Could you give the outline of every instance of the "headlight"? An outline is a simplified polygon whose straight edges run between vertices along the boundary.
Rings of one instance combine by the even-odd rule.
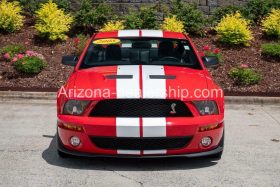
[[[66,102],[63,109],[63,114],[72,115],[81,115],[83,113],[89,102],[90,101],[80,100],[70,100]]]
[[[200,114],[201,115],[214,115],[219,114],[217,106],[215,101],[193,101],[193,102]]]

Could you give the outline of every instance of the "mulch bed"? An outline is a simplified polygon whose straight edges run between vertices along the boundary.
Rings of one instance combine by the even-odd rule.
[[[272,39],[264,38],[260,29],[258,28],[254,28],[254,40],[250,47],[232,47],[224,46],[216,42],[218,36],[209,34],[205,38],[197,37],[191,37],[199,50],[205,45],[208,45],[212,48],[220,48],[221,52],[224,57],[224,62],[216,69],[210,71],[215,80],[225,91],[226,95],[249,95],[272,96],[280,96],[280,63],[275,59],[271,59],[261,56],[261,51],[260,47],[262,43],[271,42]],[[73,38],[69,38],[66,42],[52,43],[47,43],[42,41],[36,37],[36,32],[33,26],[27,25],[20,33],[6,35],[0,33],[0,48],[1,48],[9,44],[15,44],[20,43],[25,45],[27,49],[36,51],[44,55],[48,63],[48,67],[39,74],[34,76],[28,76],[17,73],[11,64],[0,60],[0,90],[40,91],[54,91],[64,84],[74,67],[68,67],[61,64],[61,59],[63,55],[74,53],[74,45]],[[242,64],[247,64],[261,73],[262,79],[258,85],[248,86],[241,86],[235,85],[228,75],[229,70],[233,67],[236,67]]]
[[[252,42],[250,47],[231,47],[222,45],[217,42],[217,35],[210,35],[204,38],[193,38],[194,43],[196,44],[198,49],[202,49],[205,44],[209,44],[213,48],[220,48],[224,59],[224,63],[215,70],[210,70],[213,77],[217,83],[219,85],[224,89],[226,93],[234,95],[259,95],[280,96],[280,61],[276,59],[264,57],[261,54],[261,44],[270,42],[274,42],[272,39],[263,37],[263,34],[260,28],[254,28],[253,31],[254,35],[254,39]],[[236,67],[242,64],[248,64],[250,68],[253,68],[261,73],[262,79],[259,84],[251,86],[241,86],[235,85],[232,79],[227,75],[231,68]]]
[[[74,49],[73,45],[73,41],[74,40],[70,39],[65,42],[55,43],[48,43],[40,41],[36,35],[36,31],[32,26],[28,26],[19,33],[5,35],[0,33],[0,48],[1,48],[9,44],[16,44],[20,43],[26,46],[26,49],[35,51],[44,55],[48,64],[48,65],[42,72],[37,75],[33,76],[28,76],[21,74],[14,70],[14,69],[10,62],[0,61],[0,86],[2,89],[15,88],[29,88],[31,91],[34,88],[58,88],[64,84],[74,67],[65,66],[61,64],[61,59],[63,55],[73,53]]]

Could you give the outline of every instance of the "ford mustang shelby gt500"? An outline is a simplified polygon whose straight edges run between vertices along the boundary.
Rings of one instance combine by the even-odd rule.
[[[61,157],[72,155],[85,156],[150,157],[158,157],[179,156],[192,157],[209,156],[217,158],[221,157],[224,145],[224,98],[221,89],[215,84],[206,68],[217,65],[218,61],[215,56],[201,57],[189,37],[182,33],[153,30],[121,30],[112,32],[101,32],[93,35],[84,51],[80,57],[70,56],[63,57],[62,64],[76,66],[66,84],[59,90],[57,98],[57,132],[58,152]]]

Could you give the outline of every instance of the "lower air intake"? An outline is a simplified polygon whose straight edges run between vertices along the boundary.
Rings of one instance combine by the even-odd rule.
[[[192,137],[176,137],[144,138],[137,138],[107,137],[90,137],[91,141],[98,147],[104,149],[108,149],[115,150],[119,149],[128,150],[150,150],[169,149],[178,149],[186,147],[190,141],[191,141]]]

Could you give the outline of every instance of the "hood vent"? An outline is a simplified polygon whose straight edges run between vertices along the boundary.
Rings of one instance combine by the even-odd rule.
[[[176,79],[176,76],[172,75],[150,75],[150,79]]]
[[[133,75],[109,75],[105,76],[106,78],[107,79],[133,79]]]

